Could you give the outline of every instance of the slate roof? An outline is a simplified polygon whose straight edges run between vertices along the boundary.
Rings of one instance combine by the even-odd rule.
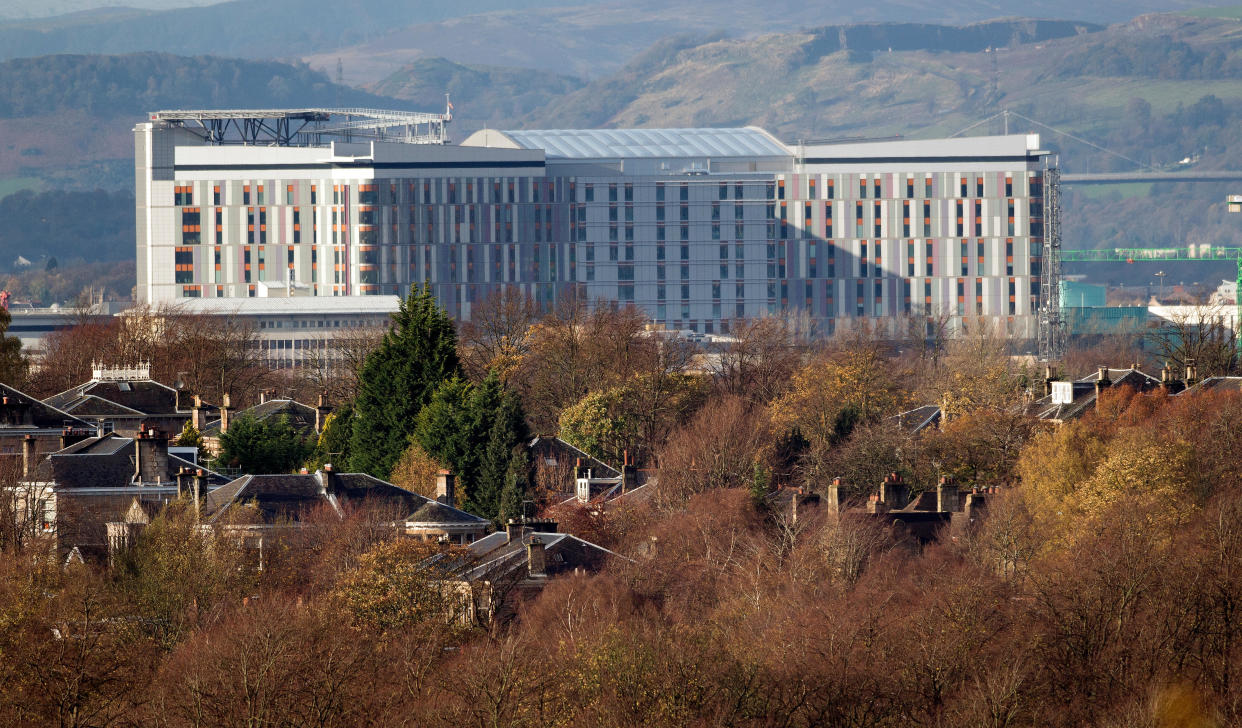
[[[56,489],[122,487],[132,485],[135,473],[134,458],[134,439],[108,433],[103,436],[88,438],[51,454],[39,464],[36,478],[56,483]],[[229,482],[226,477],[169,453],[163,480],[170,485],[175,484],[178,471],[182,469],[203,469],[209,489]]]
[[[60,430],[66,427],[94,429],[94,426],[51,404],[41,401],[10,386],[0,383],[0,396],[7,397],[9,401],[21,406],[21,415],[17,417],[17,409],[7,410],[14,412],[12,416],[0,415],[0,435],[11,431],[29,432],[37,430]]]
[[[286,519],[296,521],[326,503],[335,509],[344,501],[369,502],[394,509],[394,519],[410,522],[444,524],[476,524],[486,526],[487,520],[429,499],[366,474],[348,473],[327,474],[322,471],[312,474],[258,475],[243,476],[207,494],[204,515],[208,522],[218,521],[233,503],[255,502],[266,524]]]
[[[1098,371],[1072,382],[1072,402],[1065,404],[1053,404],[1051,394],[1041,398],[1032,403],[1029,412],[1040,419],[1063,421],[1079,418],[1094,405],[1096,398],[1095,383],[1101,378]],[[1126,369],[1108,369],[1109,387],[1130,386],[1141,392],[1157,388],[1160,384],[1160,380],[1134,368]]]
[[[891,417],[901,429],[914,433],[920,432],[928,427],[935,426],[940,422],[942,415],[940,405],[928,404],[898,414]]]
[[[1195,384],[1191,387],[1184,390],[1179,394],[1191,393],[1205,391],[1242,391],[1242,377],[1236,376],[1215,376],[1206,378]]]
[[[460,560],[454,564],[444,565],[449,573],[463,580],[484,580],[493,581],[528,578],[527,546],[536,536],[543,542],[547,577],[578,568],[598,571],[610,557],[624,558],[607,549],[569,534],[550,532],[527,532],[511,540],[506,532],[497,532],[468,545],[473,560]]]
[[[177,409],[177,391],[152,379],[125,381],[98,381],[92,380],[45,399],[45,403],[71,413],[83,416],[103,415],[108,416],[173,415],[188,414],[188,409]],[[123,409],[116,409],[117,404]]]
[[[529,449],[536,451],[537,455],[541,453],[553,453],[557,459],[564,457],[569,461],[568,465],[573,465],[575,460],[581,459],[586,467],[590,469],[594,478],[611,478],[620,477],[621,471],[591,456],[586,452],[555,436],[542,436],[533,438],[528,445]]]
[[[232,422],[241,417],[250,417],[257,421],[261,422],[286,416],[294,429],[304,434],[314,430],[316,415],[316,408],[290,399],[273,399],[238,412],[231,417]],[[216,437],[220,436],[220,420],[217,419],[206,424],[202,432],[204,436]]]

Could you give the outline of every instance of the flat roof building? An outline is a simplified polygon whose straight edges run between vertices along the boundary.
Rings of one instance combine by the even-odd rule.
[[[399,142],[379,135],[366,141],[324,141],[323,132],[285,133],[273,142],[204,132],[185,121],[213,113],[161,112],[136,127],[138,295],[142,302],[257,298],[293,293],[288,304],[313,314],[324,298],[403,295],[411,284],[427,282],[448,313],[460,319],[499,288],[515,286],[543,305],[563,297],[637,304],[659,325],[705,333],[725,333],[735,319],[790,312],[824,335],[858,321],[890,326],[903,317],[945,318],[957,329],[981,318],[1014,338],[1034,338],[1043,252],[1044,162],[1037,135],[786,145],[759,128],[478,131],[458,145]]]

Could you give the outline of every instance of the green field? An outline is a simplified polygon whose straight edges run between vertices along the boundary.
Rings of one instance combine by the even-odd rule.
[[[1233,5],[1235,6],[1211,7],[1203,8],[1187,11],[1181,14],[1197,17],[1224,18],[1229,19],[1238,19],[1242,20],[1242,5]]]
[[[30,177],[0,178],[0,199],[19,191],[28,189],[37,191],[43,187],[41,179]]]

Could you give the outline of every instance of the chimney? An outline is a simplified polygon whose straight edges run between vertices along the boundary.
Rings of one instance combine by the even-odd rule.
[[[1185,384],[1187,388],[1191,387],[1198,381],[1197,372],[1197,361],[1193,358],[1188,358],[1186,361],[1185,378]]]
[[[847,509],[848,488],[842,482],[841,478],[837,477],[832,482],[828,489],[827,496],[828,512],[834,514],[838,514],[843,512]]]
[[[327,417],[331,413],[331,408],[326,405],[326,400],[325,393],[321,392],[318,396],[317,405],[315,411],[315,420],[314,429],[317,434],[322,433]]]
[[[202,401],[200,395],[195,395],[193,399],[193,406],[191,410],[191,426],[201,433],[205,425],[202,406]]]
[[[887,512],[889,510],[878,494],[873,494],[868,497],[867,512],[871,514],[879,514]]]
[[[942,476],[939,480],[937,487],[937,511],[942,512],[955,512],[960,510],[961,506],[960,501],[959,490],[952,477],[946,476]]]
[[[1161,371],[1160,389],[1167,393],[1170,389],[1172,378],[1172,373],[1167,361]]]
[[[62,429],[59,443],[62,450],[72,445],[82,441],[90,437],[90,431],[83,428],[78,428],[66,427]]]
[[[506,522],[506,533],[508,538],[508,542],[512,543],[516,540],[520,540],[527,529],[524,520],[511,519]]]
[[[200,469],[196,469],[193,478],[193,488],[192,493],[195,519],[196,523],[200,517],[202,498],[206,492],[206,478],[204,470]]]
[[[637,475],[637,469],[630,458],[627,451],[624,452],[624,458],[621,473],[621,477],[620,490],[622,494],[631,489],[636,485]]]
[[[231,399],[229,394],[225,393],[222,398],[222,403],[220,407],[220,430],[221,434],[227,432],[231,410]]]
[[[156,430],[142,426],[134,439],[135,451],[135,479],[139,484],[152,483],[164,483],[163,478],[168,472],[168,441]]]
[[[546,576],[546,560],[545,547],[541,539],[537,536],[532,538],[527,546],[528,558],[528,572],[531,577],[541,577]]]
[[[1052,389],[1052,383],[1054,379],[1052,368],[1050,365],[1046,365],[1044,375],[1044,396],[1046,397],[1051,395]]]
[[[455,507],[455,477],[449,470],[441,470],[437,473],[436,480],[436,496],[435,500],[450,507]]]
[[[37,463],[36,440],[33,435],[28,434],[23,438],[22,445],[22,468],[23,478],[32,478]]]
[[[323,466],[321,483],[327,493],[331,495],[340,492],[340,485],[339,476],[335,471],[332,463],[325,463]]]
[[[893,472],[881,483],[879,500],[886,506],[887,510],[900,510],[908,504],[909,490],[903,478],[897,473]]]
[[[260,400],[259,404],[264,404],[267,400],[268,390],[261,390],[259,394]]]
[[[188,468],[183,467],[178,469],[176,476],[177,492],[178,498],[184,498],[189,496],[192,490],[192,479],[193,481],[192,471]]]
[[[967,520],[972,521],[976,518],[982,516],[986,506],[986,495],[975,490],[966,495],[964,510]]]

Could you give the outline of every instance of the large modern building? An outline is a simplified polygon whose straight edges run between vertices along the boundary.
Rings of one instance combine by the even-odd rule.
[[[138,294],[141,301],[279,296],[296,289],[309,309],[317,297],[403,294],[411,283],[428,282],[451,315],[469,319],[471,307],[502,286],[516,286],[542,303],[564,296],[633,302],[667,327],[723,334],[736,319],[792,311],[825,335],[859,320],[886,326],[903,317],[948,317],[957,328],[981,319],[1016,338],[1035,337],[1043,244],[1044,156],[1036,135],[787,145],[759,128],[508,131],[481,130],[457,146],[443,143],[443,133],[394,140],[389,131],[402,118],[396,113],[368,126],[363,111],[334,126],[328,109],[250,112],[158,112],[136,127]]]

